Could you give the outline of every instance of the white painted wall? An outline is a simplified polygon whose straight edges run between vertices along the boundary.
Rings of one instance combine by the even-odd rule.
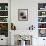
[[[37,14],[38,16],[38,10],[37,12],[38,8],[38,3],[43,2],[43,3],[46,2],[46,0],[11,0],[11,22],[15,24],[13,25],[15,25],[17,30],[28,30],[29,26],[31,26],[33,24],[35,27],[36,30],[38,26],[37,22],[38,24]],[[28,21],[18,21],[18,9],[28,9]]]
[[[36,25],[37,21],[37,2],[36,1],[28,0],[11,0],[11,17],[12,15],[11,19],[12,21],[10,22],[12,22],[16,25],[16,29],[19,30],[28,30],[29,26],[33,25],[31,24],[35,25],[36,28],[37,26],[36,27],[37,23]],[[18,9],[28,9],[28,21],[18,21]],[[33,2],[33,3],[32,4],[32,2]]]
[[[37,27],[38,27],[38,18],[37,18],[38,17],[38,3],[46,3],[46,0],[11,0],[11,22],[14,23],[14,25],[16,26],[16,29],[18,29],[16,31],[18,30],[17,34],[19,32],[19,30],[28,30],[28,27],[31,26],[33,24],[35,26],[35,29],[34,32],[36,32],[36,34],[33,33],[34,34],[33,36],[35,37],[32,39],[33,40],[33,46],[41,46],[41,44],[45,43],[43,42],[43,40],[41,40],[42,38],[38,38],[38,30],[37,30]],[[28,21],[18,21],[18,9],[28,9]],[[37,36],[37,37],[36,36]],[[38,44],[39,43],[39,44]],[[43,46],[43,45],[42,46]]]

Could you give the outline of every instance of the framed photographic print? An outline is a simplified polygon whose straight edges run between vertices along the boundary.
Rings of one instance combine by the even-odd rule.
[[[46,37],[46,29],[39,29],[39,37]]]
[[[21,21],[28,21],[28,9],[18,9],[18,20]]]

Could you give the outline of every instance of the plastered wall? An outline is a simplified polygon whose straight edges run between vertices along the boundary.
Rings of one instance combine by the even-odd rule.
[[[18,30],[28,30],[29,26],[33,24],[35,27],[34,33],[35,31],[36,33],[35,35],[33,32],[34,36],[33,34],[34,38],[32,39],[33,43],[33,46],[41,46],[39,45],[44,46],[43,39],[44,38],[39,38],[38,35],[38,28],[37,30],[38,26],[38,3],[46,3],[46,0],[11,0],[11,22],[14,23],[15,27],[16,25],[16,32]],[[28,9],[28,21],[18,21],[18,9]],[[19,32],[20,31],[18,31],[18,32]],[[25,33],[26,33],[26,32],[25,31]],[[35,37],[36,36],[38,37]],[[41,40],[41,41],[40,42],[40,40]]]

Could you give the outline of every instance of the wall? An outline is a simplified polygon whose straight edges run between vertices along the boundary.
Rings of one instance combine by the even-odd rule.
[[[38,24],[37,26],[38,20],[37,16],[38,14],[38,3],[43,2],[45,2],[46,0],[41,1],[43,0],[18,0],[20,1],[16,0],[11,0],[11,22],[15,24],[13,25],[15,25],[17,30],[28,30],[29,28],[30,25],[31,27],[32,23],[35,27],[36,30],[38,26]],[[28,21],[18,21],[18,9],[28,9]]]
[[[36,24],[37,23],[37,2],[36,1],[30,1],[30,0],[27,0],[27,1],[26,0],[19,0],[19,1],[18,0],[14,0],[14,1],[12,0],[12,2],[11,2],[11,15],[12,16],[11,19],[12,21],[11,22],[14,22],[15,25],[16,25],[16,28],[17,30],[28,30],[29,26],[31,26],[32,24],[35,25],[35,27],[37,27],[36,25],[38,25]],[[28,9],[28,21],[18,21],[18,9]],[[32,4],[34,4],[32,5]],[[33,2],[33,3],[32,3]]]
[[[0,0],[0,3],[8,3],[8,0]]]
[[[38,27],[38,18],[37,18],[38,17],[38,3],[45,3],[46,2],[46,0],[11,0],[11,22],[14,23],[15,26],[16,26],[16,29],[18,29],[16,30],[17,31],[17,30],[28,30],[28,27],[33,24],[35,26],[35,30],[34,30],[36,32],[36,34],[33,33],[34,34],[34,38],[33,38],[33,46],[41,46],[39,44],[43,44],[43,39],[42,38],[35,37],[35,36],[38,36],[38,30],[37,30],[37,27]],[[28,9],[28,21],[18,21],[18,9]],[[18,32],[20,32],[18,31]],[[40,43],[38,44],[38,43]],[[42,39],[42,40],[41,39]]]

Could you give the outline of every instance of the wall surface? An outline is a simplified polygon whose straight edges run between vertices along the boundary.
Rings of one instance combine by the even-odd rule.
[[[12,21],[10,22],[12,22],[16,25],[16,29],[19,30],[28,30],[29,28],[29,26],[33,25],[31,24],[35,25],[36,28],[37,26],[36,22],[37,24],[37,2],[36,1],[24,0],[18,0],[20,1],[16,0],[12,0],[11,3],[11,17],[12,15],[11,19]],[[28,21],[18,21],[18,9],[28,9]]]
[[[37,30],[38,24],[37,26],[38,21],[38,17],[37,19],[38,11],[37,13],[38,9],[38,3],[42,2],[41,3],[43,2],[43,4],[46,0],[11,0],[11,14],[12,18],[11,16],[11,22],[15,24],[17,30],[28,30],[29,28],[29,26],[34,25]],[[18,21],[18,9],[28,9],[28,21]]]
[[[35,34],[32,36],[34,36],[32,40],[33,42],[33,44],[32,42],[33,46],[44,46],[43,38],[39,38],[38,35],[38,28],[37,30],[38,26],[38,17],[37,19],[38,15],[38,3],[46,3],[46,0],[11,0],[11,22],[14,23],[15,27],[16,25],[16,31],[19,32],[18,30],[28,30],[29,28],[29,26],[34,25],[35,27],[34,33],[35,31],[36,33],[37,34],[32,33]],[[28,21],[18,21],[18,9],[28,9]],[[37,36],[37,37],[36,38],[36,36]]]

